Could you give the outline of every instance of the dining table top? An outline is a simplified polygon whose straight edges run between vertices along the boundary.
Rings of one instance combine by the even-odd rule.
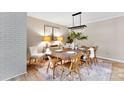
[[[70,48],[64,48],[62,49],[51,49],[51,55],[55,57],[60,58],[63,60],[67,60],[71,58],[73,55],[82,51],[82,56],[83,54],[85,51],[86,50],[82,50],[78,49],[74,50]]]

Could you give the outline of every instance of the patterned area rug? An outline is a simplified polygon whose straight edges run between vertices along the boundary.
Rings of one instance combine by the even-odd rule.
[[[108,63],[104,62],[101,60],[100,60],[99,64],[95,65],[93,65],[90,67],[84,67],[82,66],[80,71],[81,75],[81,80],[84,81],[107,81],[111,79],[112,67],[112,63]],[[55,71],[55,79],[52,78],[52,69],[49,69],[48,75],[46,72],[47,67],[47,63],[44,67],[39,69],[40,74],[42,75],[44,80],[47,81],[60,81],[61,74],[62,72],[61,67],[57,67]],[[63,77],[65,78],[61,79],[64,81],[78,81],[80,80],[78,74],[72,73],[72,74],[67,76],[66,78],[65,76],[67,75],[68,71],[69,70],[65,70]]]

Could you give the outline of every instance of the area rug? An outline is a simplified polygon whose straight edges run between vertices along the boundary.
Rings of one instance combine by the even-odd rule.
[[[101,59],[100,62],[96,65],[93,64],[91,67],[86,67],[82,66],[80,70],[81,77],[81,81],[109,81],[111,79],[112,67],[112,63],[103,62]],[[50,68],[48,73],[46,73],[47,65],[46,63],[44,67],[39,69],[40,74],[42,75],[45,81],[60,81],[61,74],[62,72],[61,67],[57,67],[55,71],[55,79],[52,78],[53,70],[51,69]],[[63,77],[65,78],[61,79],[64,81],[78,81],[80,80],[78,74],[72,73],[73,74],[66,76],[68,77],[65,77],[67,73],[68,73],[68,70],[65,70]]]

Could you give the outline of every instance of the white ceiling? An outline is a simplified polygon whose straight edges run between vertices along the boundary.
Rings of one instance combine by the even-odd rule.
[[[58,24],[66,26],[71,26],[72,24],[72,14],[76,12],[28,12],[28,16],[36,17],[37,18],[48,21]],[[82,24],[90,23],[94,22],[108,19],[120,16],[124,16],[124,12],[83,12],[82,15]]]

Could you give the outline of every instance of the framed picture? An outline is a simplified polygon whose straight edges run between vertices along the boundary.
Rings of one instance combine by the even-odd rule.
[[[60,34],[60,28],[46,25],[44,25],[44,36],[51,36],[52,41],[56,40],[56,36],[59,36]]]
[[[53,34],[53,30],[52,26],[44,25],[44,36],[52,36]]]
[[[60,28],[56,27],[53,27],[54,36],[56,36],[60,35]]]

